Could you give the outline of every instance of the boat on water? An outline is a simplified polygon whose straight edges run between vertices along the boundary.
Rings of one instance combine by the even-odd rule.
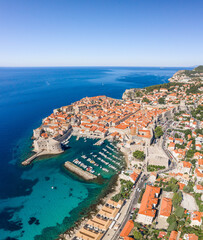
[[[101,162],[105,164],[105,165],[109,165],[109,163],[102,159]]]
[[[63,145],[67,145],[69,142],[69,140],[65,140],[60,143]]]
[[[98,168],[99,164],[98,164],[93,160],[89,158],[86,160],[95,166],[97,166]]]
[[[117,168],[110,164],[108,165],[111,169],[116,170],[117,170]]]
[[[74,159],[73,162],[74,164],[79,166],[84,170],[93,174],[95,173],[95,171],[92,166],[89,166],[83,163],[77,159]]]
[[[107,145],[106,148],[110,149],[111,150],[113,149],[111,147]]]

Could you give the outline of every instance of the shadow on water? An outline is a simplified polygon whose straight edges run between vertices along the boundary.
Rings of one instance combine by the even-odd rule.
[[[13,208],[6,208],[2,210],[4,211],[0,212],[0,229],[2,229],[10,231],[14,231],[19,230],[23,228],[22,225],[23,225],[21,221],[19,220],[15,221],[11,220],[16,212],[20,211],[23,207],[22,205],[21,207]]]

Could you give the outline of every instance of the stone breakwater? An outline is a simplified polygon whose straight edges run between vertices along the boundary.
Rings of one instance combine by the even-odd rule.
[[[97,178],[96,176],[90,173],[83,170],[77,166],[72,163],[68,161],[66,163],[65,161],[64,167],[70,171],[76,174],[82,178],[86,180],[92,180]]]
[[[31,164],[31,163],[38,155],[38,153],[35,153],[35,154],[21,163],[21,164],[25,166]]]
[[[61,153],[64,151],[58,152],[50,152],[45,150],[41,150],[43,151],[40,151],[36,153],[30,157],[24,160],[21,164],[24,166],[31,164],[37,157],[43,156],[56,155]]]

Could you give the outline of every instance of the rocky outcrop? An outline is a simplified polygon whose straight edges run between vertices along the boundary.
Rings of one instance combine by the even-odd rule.
[[[187,83],[191,81],[191,78],[186,74],[185,70],[179,70],[181,71],[177,71],[170,79],[169,77],[169,82],[174,82]]]
[[[175,73],[169,80],[170,82],[183,83],[191,83],[198,82],[203,80],[203,66],[197,66],[199,67],[192,69],[194,70],[180,70]]]
[[[138,93],[140,89],[134,88],[130,89],[126,89],[122,96],[122,99],[126,101],[129,100],[127,101],[131,101],[135,100],[139,101],[140,97],[139,98]]]

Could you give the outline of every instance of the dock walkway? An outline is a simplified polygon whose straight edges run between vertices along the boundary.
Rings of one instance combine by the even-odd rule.
[[[76,174],[82,178],[86,180],[92,180],[97,178],[98,177],[94,175],[81,169],[81,168],[77,166],[71,162],[67,161],[67,163],[66,161],[64,165],[65,167],[65,168]]]
[[[105,138],[103,138],[101,139],[94,144],[95,145],[102,145],[104,142]]]
[[[23,160],[22,165],[26,166],[27,165],[31,164],[33,160],[39,156],[43,151],[39,151],[41,152],[38,152],[33,155],[24,161]]]

